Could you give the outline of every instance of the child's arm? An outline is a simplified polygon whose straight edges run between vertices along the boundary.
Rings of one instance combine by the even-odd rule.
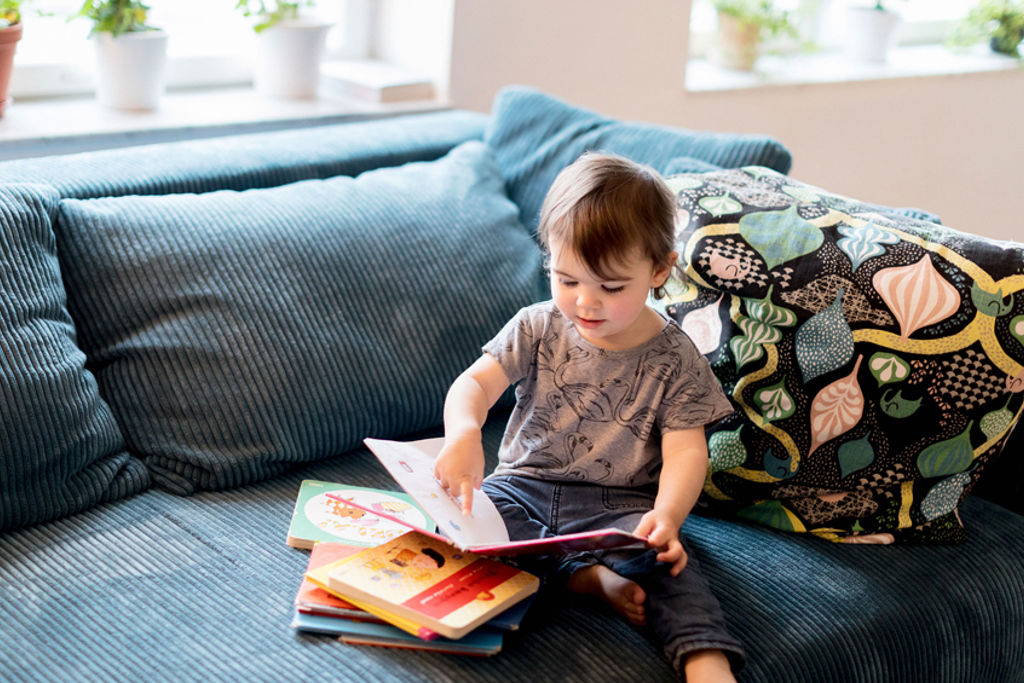
[[[485,353],[455,380],[447,393],[444,409],[445,443],[435,462],[434,475],[444,489],[461,496],[463,514],[469,514],[472,508],[472,490],[481,486],[484,466],[481,430],[489,410],[500,397],[510,383],[501,365],[491,356]]]
[[[679,529],[697,501],[706,477],[708,462],[707,445],[703,426],[689,429],[667,432],[662,436],[662,469],[659,479],[659,487],[654,508],[643,516],[634,533],[647,537],[649,545],[659,549],[657,557],[659,561],[672,563],[671,573],[676,576],[685,566],[687,558],[679,538]]]

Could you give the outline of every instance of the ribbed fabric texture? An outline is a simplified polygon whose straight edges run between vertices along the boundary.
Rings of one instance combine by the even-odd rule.
[[[65,304],[65,296],[57,261],[50,216],[56,211],[58,196],[52,189],[40,186],[0,185],[0,531],[60,517],[104,501],[121,498],[146,488],[150,479],[139,461],[129,456],[108,405],[100,398],[94,376],[85,369],[85,355],[75,346],[75,332]]]
[[[139,194],[158,194],[272,187],[305,179],[357,174],[369,169],[437,159],[462,141],[481,138],[487,116],[469,111],[447,111],[309,128],[150,145],[10,161],[0,164],[0,182],[39,182],[55,187],[63,198],[82,198]]]
[[[962,545],[851,546],[824,542],[810,537],[692,515],[684,527],[726,615],[731,632],[745,644],[748,663],[742,680],[799,683],[854,681],[861,683],[904,681],[995,683],[1022,683],[1024,673],[1024,518],[989,502],[971,496],[962,504],[962,515],[971,537]]]
[[[126,501],[0,537],[0,619],[5,624],[0,645],[0,669],[10,681],[98,681],[323,680],[523,682],[677,681],[654,642],[613,614],[564,595],[539,598],[519,633],[507,635],[502,653],[487,659],[344,645],[327,636],[296,635],[290,627],[292,601],[309,553],[285,546],[288,523],[302,478],[394,489],[394,482],[370,454],[360,450],[340,458],[317,462],[258,485],[182,498],[154,489]],[[1021,683],[1024,670],[1024,596],[1019,589],[1024,575],[1024,543],[1020,516],[973,497],[964,503],[963,515],[973,537],[959,546],[847,546],[723,520],[691,516],[685,528],[702,569],[722,603],[731,631],[744,642],[748,663],[738,678],[748,683],[892,682],[897,681]],[[496,415],[484,430],[491,469],[506,416]]]
[[[502,90],[496,98],[484,138],[494,151],[511,199],[520,207],[522,223],[531,230],[536,228],[543,199],[558,172],[574,161],[585,151],[601,151],[619,154],[649,165],[663,173],[671,166],[679,169],[678,157],[688,157],[723,169],[752,165],[765,166],[786,174],[791,166],[791,156],[787,149],[777,141],[765,136],[690,131],[678,128],[614,120],[526,87],[514,86]]]
[[[80,344],[121,427],[130,451],[143,459],[159,485],[177,493],[233,487],[270,477],[298,463],[338,455],[358,446],[364,437],[393,437],[440,423],[445,393],[452,380],[480,354],[480,346],[520,307],[534,300],[541,256],[510,203],[486,146],[469,141],[438,161],[370,171],[359,176],[307,181],[277,188],[237,192],[61,201],[58,247]]]
[[[5,681],[158,681],[162,682],[255,681],[344,681],[465,683],[640,681],[654,683],[678,680],[658,650],[638,629],[596,607],[537,600],[519,632],[506,635],[501,654],[484,659],[343,644],[328,636],[298,634],[290,627],[293,600],[309,554],[286,546],[285,539],[300,481],[307,478],[394,489],[394,482],[372,455],[361,449],[342,458],[315,463],[266,482],[232,491],[202,492],[184,499],[155,488],[122,504],[105,505],[64,520],[0,537],[0,619],[4,625],[0,646],[0,670]],[[485,441],[493,464],[505,417],[499,417],[489,426]]]

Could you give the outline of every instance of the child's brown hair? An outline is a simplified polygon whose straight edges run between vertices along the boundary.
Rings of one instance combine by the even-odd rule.
[[[665,264],[674,248],[676,225],[675,197],[660,175],[650,167],[613,154],[586,153],[559,173],[548,192],[542,206],[538,235],[547,251],[554,240],[572,249],[592,272],[602,279],[615,280],[614,266],[628,259],[637,249],[657,266]],[[654,297],[664,296],[663,286],[654,290]]]

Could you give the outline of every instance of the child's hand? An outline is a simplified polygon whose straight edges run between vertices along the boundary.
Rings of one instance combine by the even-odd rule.
[[[477,439],[464,439],[457,441],[446,441],[435,461],[434,475],[444,490],[448,491],[450,495],[457,496],[461,499],[462,513],[468,516],[472,509],[473,488],[481,488],[484,465],[484,455],[481,441]]]
[[[636,528],[634,533],[647,539],[648,547],[655,548],[659,551],[656,559],[661,562],[672,563],[670,571],[672,576],[678,575],[686,565],[687,557],[679,537],[680,523],[676,521],[672,515],[655,508],[645,514]]]

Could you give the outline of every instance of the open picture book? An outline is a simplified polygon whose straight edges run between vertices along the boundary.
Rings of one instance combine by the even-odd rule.
[[[434,461],[443,444],[442,437],[409,442],[368,439],[363,441],[402,488],[437,525],[439,533],[378,510],[374,513],[456,546],[462,550],[484,555],[555,554],[584,550],[645,545],[645,539],[623,530],[612,528],[543,538],[511,541],[500,513],[482,490],[473,490],[472,509],[468,516],[463,514],[459,500],[443,489],[433,474]],[[345,501],[349,504],[360,507],[357,501]]]

